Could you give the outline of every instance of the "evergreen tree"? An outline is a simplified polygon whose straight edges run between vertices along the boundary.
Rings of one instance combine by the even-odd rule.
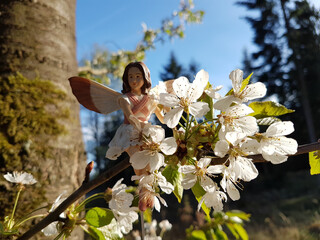
[[[196,62],[192,61],[190,63],[188,67],[188,68],[183,67],[178,61],[174,53],[172,52],[171,52],[168,64],[164,66],[164,70],[161,74],[160,72],[160,77],[162,81],[165,81],[178,78],[179,77],[184,76],[190,80],[191,81],[193,81],[196,74],[199,70],[198,64]]]
[[[246,0],[237,3],[251,10],[259,11],[259,17],[245,17],[255,32],[254,42],[259,48],[257,52],[252,53],[251,71],[255,73],[255,79],[262,82],[266,83],[269,95],[274,95],[283,103],[288,107],[296,110],[296,113],[289,116],[296,126],[296,134],[299,142],[315,141],[320,135],[320,129],[316,129],[314,123],[320,121],[320,112],[316,106],[320,104],[320,99],[316,89],[319,89],[319,82],[320,78],[319,67],[320,46],[319,41],[319,13],[316,9],[312,8],[306,0],[299,1],[287,0]]]

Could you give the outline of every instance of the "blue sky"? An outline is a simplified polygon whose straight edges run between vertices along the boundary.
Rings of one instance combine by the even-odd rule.
[[[205,15],[202,24],[186,25],[185,39],[176,39],[172,42],[160,43],[156,45],[156,50],[147,51],[145,62],[151,71],[151,76],[153,84],[157,84],[159,80],[159,75],[163,68],[168,62],[171,51],[175,53],[178,60],[186,66],[193,60],[199,64],[199,66],[209,72],[210,78],[210,82],[216,86],[221,84],[225,86],[225,92],[231,85],[227,77],[231,71],[242,66],[243,53],[244,49],[253,50],[254,46],[252,43],[253,34],[248,23],[243,18],[247,15],[252,13],[247,12],[245,8],[235,5],[235,0],[195,0],[195,9],[200,9],[205,11]],[[150,28],[158,28],[163,18],[171,15],[173,11],[178,9],[180,0],[96,0],[92,1],[84,0],[77,0],[77,6],[76,18],[77,52],[78,60],[91,58],[90,57],[95,45],[103,46],[111,50],[126,49],[133,50],[138,42],[143,36],[141,23],[145,22]],[[319,7],[320,0],[311,0]]]
[[[154,86],[158,83],[160,74],[163,70],[163,66],[167,64],[172,50],[175,53],[178,60],[185,66],[193,60],[198,63],[200,67],[209,72],[210,78],[210,82],[215,86],[220,85],[224,85],[223,94],[231,88],[231,84],[228,78],[230,72],[235,69],[242,67],[243,52],[246,47],[249,51],[254,49],[252,42],[253,34],[248,23],[243,18],[247,15],[252,13],[247,12],[245,8],[235,5],[236,0],[194,0],[195,4],[195,9],[204,10],[205,14],[202,24],[186,25],[185,39],[176,39],[172,42],[160,43],[156,45],[156,50],[147,51],[145,62],[151,71],[151,76]],[[159,28],[162,19],[171,15],[173,11],[178,9],[180,0],[77,0],[76,20],[77,54],[78,60],[85,59],[89,59],[93,51],[95,45],[105,47],[112,51],[120,49],[133,50],[138,42],[143,36],[141,23],[145,22],[150,28]],[[311,0],[318,7],[320,7],[320,0]],[[85,139],[89,137],[87,131],[83,125]],[[84,114],[82,110],[82,122],[85,123]]]
[[[171,51],[173,51],[180,62],[185,65],[189,64],[193,60],[200,64],[199,66],[209,72],[210,78],[210,82],[216,85],[221,84],[230,86],[228,78],[229,72],[242,66],[242,58],[244,48],[252,49],[251,38],[252,40],[252,33],[248,24],[242,18],[247,14],[244,8],[235,5],[234,1],[210,0],[195,0],[195,9],[205,10],[205,15],[202,24],[186,25],[185,39],[175,39],[164,44],[158,43],[156,46],[156,50],[152,50],[147,53],[145,62],[150,69],[153,82],[155,85],[159,80],[159,75],[162,70],[164,65],[168,62]],[[171,13],[179,7],[179,0],[109,0],[98,0],[92,1],[82,0],[78,0],[77,9],[77,48],[78,60],[85,58],[90,58],[92,52],[95,44],[106,47],[111,50],[124,49],[134,49],[136,45],[142,36],[142,28],[141,23],[145,23],[152,28],[158,28],[163,18],[171,15]]]

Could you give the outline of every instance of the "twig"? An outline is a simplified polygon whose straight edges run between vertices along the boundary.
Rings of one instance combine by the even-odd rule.
[[[88,182],[84,181],[82,185],[74,192],[63,202],[52,212],[50,213],[42,220],[33,227],[23,234],[18,240],[25,240],[30,238],[48,225],[52,222],[59,220],[59,215],[64,211],[73,203],[91,190],[109,180],[116,175],[130,166],[129,157],[121,162],[111,169],[105,172],[100,175],[95,179]],[[304,154],[313,151],[320,150],[320,141],[312,143],[299,146],[297,153],[291,156]],[[222,158],[215,158],[211,164],[216,165],[225,163],[227,161],[227,157]],[[268,162],[263,159],[261,155],[254,155],[249,157],[252,158],[254,162]]]
[[[130,166],[129,157],[121,162],[111,169],[103,173],[96,178],[88,182],[83,182],[83,184],[64,201],[52,212],[47,215],[44,219],[39,222],[20,237],[19,236],[18,240],[25,240],[30,238],[51,223],[59,219],[59,215],[63,212],[73,203],[87,193],[96,187],[111,179],[113,177]]]
[[[294,156],[303,154],[314,151],[320,150],[320,142],[318,139],[318,142],[310,143],[311,144],[300,145],[298,148],[297,153],[288,156]],[[221,158],[213,158],[212,162],[211,160],[211,165],[219,165],[225,163],[227,160],[228,162],[228,156]],[[259,155],[253,155],[247,156],[252,159],[254,163],[263,162],[269,162],[263,158],[261,154],[257,154]]]

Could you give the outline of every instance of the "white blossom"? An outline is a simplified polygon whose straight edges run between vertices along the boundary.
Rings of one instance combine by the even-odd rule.
[[[8,181],[13,183],[29,185],[35,184],[37,182],[34,178],[32,174],[24,172],[20,172],[14,171],[12,174],[8,172],[8,173],[4,175],[4,178]]]
[[[106,240],[114,240],[116,238],[123,238],[123,235],[120,229],[119,225],[115,219],[113,218],[111,222],[107,225],[97,228],[103,235],[105,239]]]
[[[133,199],[134,198],[132,194],[126,192],[127,187],[125,184],[121,184],[121,183],[123,180],[123,178],[117,181],[117,182],[112,189],[112,198],[109,202],[109,207],[113,210],[120,210],[122,211],[126,209],[129,209],[132,203]]]
[[[221,95],[217,92],[222,89],[222,87],[224,86],[220,85],[215,88],[212,87],[212,86],[208,89],[205,90],[205,93],[213,99],[220,99],[221,97]]]
[[[197,163],[196,161],[196,165],[185,165],[180,167],[180,172],[184,174],[184,175],[183,179],[181,183],[184,189],[189,189],[193,187],[196,183],[198,179],[200,184],[205,190],[214,186],[214,182],[213,181],[209,176],[216,173],[214,166],[209,166],[210,162],[211,162],[211,158],[201,158]]]
[[[168,127],[173,128],[177,125],[182,115],[183,111],[188,112],[196,117],[201,117],[210,110],[207,103],[201,102],[197,102],[198,98],[202,95],[207,84],[209,76],[208,73],[202,70],[197,73],[195,80],[191,84],[188,79],[184,77],[180,77],[173,82],[173,89],[176,95],[173,94],[163,93],[160,94],[160,103],[167,107],[173,107],[164,117],[164,121]]]
[[[241,88],[243,80],[243,71],[238,69],[236,69],[230,73],[229,77],[232,82],[233,90],[233,94],[224,97],[219,99],[219,100],[214,103],[213,107],[222,111],[228,108],[233,102],[238,103],[249,102],[247,101],[252,100],[258,98],[264,97],[266,93],[266,87],[263,83],[259,82],[252,84],[247,84],[241,92]]]
[[[164,231],[170,231],[172,228],[172,224],[167,220],[163,220],[159,223],[159,227]]]
[[[135,207],[130,207],[132,203],[133,199],[133,198],[132,194],[126,192],[127,187],[126,185],[121,183],[123,179],[120,179],[114,186],[112,189],[112,198],[109,202],[109,206],[113,213],[122,232],[126,234],[132,230],[132,223],[134,222],[138,219],[138,215],[136,211],[139,210]]]
[[[143,135],[147,137],[143,140],[143,144],[141,146],[142,150],[135,153],[131,156],[130,161],[134,169],[143,169],[149,165],[151,172],[157,170],[164,165],[164,157],[162,153],[167,155],[171,155],[175,152],[177,148],[177,144],[175,138],[173,137],[164,138],[165,134],[164,129],[159,126],[155,125],[152,126],[148,124],[145,128],[144,126]]]
[[[217,186],[214,187],[209,189],[208,189],[201,199],[198,205],[198,212],[200,209],[202,204],[203,204],[204,202],[207,207],[211,207],[213,208],[215,212],[219,212],[223,210],[223,201],[227,201],[227,197],[225,193],[219,190]]]
[[[131,208],[124,209],[120,211],[120,210],[111,209],[117,221],[119,227],[122,233],[126,234],[130,232],[133,228],[133,223],[138,220],[138,213],[135,211],[139,210],[135,207],[131,207]]]
[[[225,139],[225,136],[227,132],[238,132],[246,134],[248,136],[255,134],[258,130],[258,126],[256,120],[257,119],[252,116],[246,116],[253,112],[253,110],[249,107],[243,104],[237,104],[237,105],[227,108],[225,112],[221,113],[221,115],[218,115],[219,119],[219,121],[221,124],[221,128],[219,132],[219,139]]]
[[[59,223],[58,221],[54,221],[47,226],[41,230],[44,234],[46,236],[50,236],[58,234],[59,230]],[[62,196],[65,194],[63,193],[56,198],[49,211],[50,212],[54,211],[66,198],[62,198]],[[66,214],[64,212],[60,214],[59,217],[64,218],[66,217]]]
[[[289,138],[283,136],[290,134],[294,131],[294,127],[292,122],[288,121],[282,122],[276,122],[269,126],[265,133],[261,134],[260,146],[259,150],[261,153],[264,159],[273,163],[274,164],[278,164],[283,162],[287,160],[288,156],[286,155],[291,155],[296,153],[298,145],[296,140]]]
[[[171,194],[174,189],[174,186],[169,182],[166,179],[161,173],[162,172],[154,172],[148,175],[134,176],[133,175],[132,180],[139,180],[139,188],[143,188],[145,186],[151,186],[154,190],[158,185],[161,189],[161,190],[167,194]]]

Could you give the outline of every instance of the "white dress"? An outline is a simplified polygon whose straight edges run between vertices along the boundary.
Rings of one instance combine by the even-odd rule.
[[[106,158],[113,160],[115,160],[125,151],[130,147],[139,145],[139,135],[140,135],[139,131],[130,124],[123,123],[117,130],[115,135],[109,144],[109,148],[106,153]],[[133,115],[139,119],[143,118],[147,122],[156,107],[156,103],[154,99],[150,97],[145,105],[149,113],[145,114],[139,111]],[[130,105],[131,110],[134,106],[134,104],[127,95],[120,96],[127,101]],[[137,100],[141,101],[145,95],[134,95]]]

